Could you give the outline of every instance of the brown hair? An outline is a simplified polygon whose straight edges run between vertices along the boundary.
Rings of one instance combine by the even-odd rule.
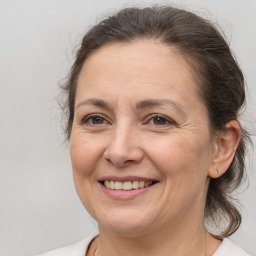
[[[155,39],[166,45],[175,46],[179,51],[188,61],[194,70],[197,78],[199,91],[208,109],[211,128],[213,132],[224,130],[227,122],[233,120],[237,120],[239,111],[243,105],[245,100],[244,77],[227,44],[223,37],[213,25],[208,21],[190,12],[168,6],[154,6],[145,8],[128,8],[124,9],[102,21],[90,29],[83,38],[80,48],[78,51],[67,82],[63,87],[68,96],[66,104],[66,109],[68,116],[66,130],[67,140],[70,136],[74,115],[74,105],[78,76],[84,63],[90,54],[106,44],[118,42],[130,42],[139,39]],[[228,220],[228,224],[218,237],[228,237],[236,231],[241,223],[241,215],[238,210],[232,202],[231,192],[241,184],[245,175],[244,167],[245,143],[246,139],[249,138],[246,132],[242,129],[242,136],[239,145],[232,163],[226,173],[217,179],[211,179],[206,199],[205,214],[206,219],[216,222],[224,217]]]

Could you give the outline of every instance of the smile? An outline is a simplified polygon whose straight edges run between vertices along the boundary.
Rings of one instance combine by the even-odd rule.
[[[127,181],[123,182],[110,180],[105,180],[103,183],[104,186],[112,190],[127,190],[125,191],[131,190],[142,189],[147,187],[153,184],[153,181]]]
[[[133,199],[152,190],[159,181],[143,177],[129,176],[122,177],[114,176],[105,176],[107,177],[103,177],[99,180],[98,181],[103,192],[111,199],[124,201]]]

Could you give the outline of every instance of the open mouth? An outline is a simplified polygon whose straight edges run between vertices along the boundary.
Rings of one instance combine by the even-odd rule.
[[[151,186],[157,183],[157,181],[125,181],[125,182],[109,180],[103,180],[105,181],[101,181],[101,184],[108,188],[112,190],[125,190],[125,191],[141,189]]]

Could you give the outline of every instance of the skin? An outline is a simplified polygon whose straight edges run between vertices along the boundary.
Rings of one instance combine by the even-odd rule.
[[[99,243],[96,256],[135,255],[212,255],[221,242],[208,235],[204,226],[204,214],[205,200],[210,178],[217,178],[226,171],[232,160],[240,138],[240,128],[236,121],[228,122],[226,131],[213,135],[210,128],[207,109],[197,92],[197,85],[191,68],[175,49],[150,40],[140,40],[131,43],[123,44],[119,43],[103,46],[89,57],[84,64],[79,77],[75,103],[75,114],[70,141],[70,148],[75,186],[83,205],[98,223],[100,236],[92,244],[93,249]],[[144,193],[132,199],[120,200],[111,198],[104,193],[98,180],[107,175],[122,176],[137,176],[159,181]],[[152,98],[157,104],[152,105]],[[99,117],[91,117],[92,113]],[[89,255],[95,251],[89,250]]]

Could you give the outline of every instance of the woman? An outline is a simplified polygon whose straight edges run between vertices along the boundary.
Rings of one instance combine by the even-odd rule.
[[[171,7],[154,7],[141,9],[133,8],[123,10],[96,25],[85,35],[70,74],[69,80],[64,88],[68,95],[68,111],[67,136],[69,140],[75,186],[82,203],[91,215],[98,223],[99,235],[84,240],[77,244],[50,252],[44,255],[110,256],[147,255],[191,255],[238,256],[249,255],[227,238],[237,230],[241,222],[241,215],[230,200],[230,193],[239,186],[244,176],[244,162],[245,142],[248,137],[238,121],[238,114],[245,101],[244,82],[243,75],[226,42],[212,24],[192,13]],[[213,234],[209,233],[206,227],[213,223],[221,224],[220,219],[226,219],[225,228]]]

